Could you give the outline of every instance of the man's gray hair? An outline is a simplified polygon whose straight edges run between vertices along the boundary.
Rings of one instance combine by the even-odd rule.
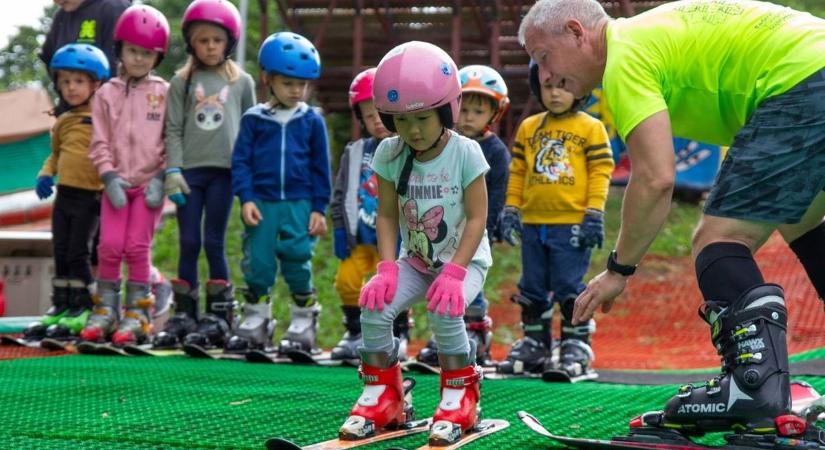
[[[521,22],[518,33],[519,43],[524,47],[527,33],[537,28],[546,33],[558,35],[564,32],[565,23],[570,19],[576,19],[586,28],[591,29],[601,20],[609,17],[599,2],[595,0],[538,0],[530,9]]]

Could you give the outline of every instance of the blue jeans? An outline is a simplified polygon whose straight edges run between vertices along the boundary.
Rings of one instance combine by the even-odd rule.
[[[586,250],[573,246],[570,241],[573,236],[572,227],[579,225],[542,225],[524,224],[521,235],[522,245],[522,276],[518,286],[522,295],[535,302],[538,310],[548,310],[552,304],[547,294],[553,291],[553,298],[561,302],[575,297],[585,289],[583,278],[589,266],[591,254],[590,248]]]
[[[192,192],[186,196],[186,205],[177,207],[177,216],[179,231],[179,242],[180,252],[178,266],[178,277],[186,281],[195,289],[198,285],[198,260],[202,243],[207,257],[210,279],[229,280],[228,264],[225,252],[225,237],[233,201],[231,185],[231,173],[229,169],[207,167],[183,170],[183,175]]]

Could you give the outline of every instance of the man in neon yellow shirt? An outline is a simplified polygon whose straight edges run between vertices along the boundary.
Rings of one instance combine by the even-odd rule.
[[[701,387],[684,387],[667,403],[663,415],[644,423],[672,428],[728,429],[738,424],[756,433],[775,433],[774,417],[787,413],[790,405],[786,335],[787,311],[781,286],[765,283],[752,255],[777,229],[802,262],[820,297],[825,297],[825,223],[825,191],[825,22],[810,15],[768,3],[743,0],[686,0],[673,2],[628,19],[611,20],[596,0],[539,0],[523,20],[518,37],[532,58],[550,73],[551,81],[581,97],[601,82],[620,136],[626,142],[633,169],[625,194],[620,235],[604,272],[595,277],[576,301],[574,321],[585,322],[599,306],[607,312],[660,229],[669,211],[674,178],[672,134],[731,147],[708,199],[693,241],[697,278],[705,301],[703,316],[711,327],[713,343],[723,358],[723,374]]]

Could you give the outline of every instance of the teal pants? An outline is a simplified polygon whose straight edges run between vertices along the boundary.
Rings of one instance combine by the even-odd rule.
[[[247,285],[256,296],[267,295],[274,284],[280,263],[281,273],[289,288],[290,293],[308,293],[312,291],[311,261],[317,238],[309,236],[308,229],[311,205],[309,200],[276,201],[254,200],[263,218],[255,227],[246,226],[243,238],[243,252],[242,269]]]

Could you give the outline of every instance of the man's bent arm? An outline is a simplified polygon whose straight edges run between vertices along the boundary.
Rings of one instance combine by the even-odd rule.
[[[675,174],[675,159],[670,120],[667,110],[656,113],[643,121],[629,134],[627,141],[627,149],[631,163],[631,175],[625,191],[622,207],[620,231],[616,246],[617,262],[626,265],[635,265],[639,263],[663,225],[670,210]]]

